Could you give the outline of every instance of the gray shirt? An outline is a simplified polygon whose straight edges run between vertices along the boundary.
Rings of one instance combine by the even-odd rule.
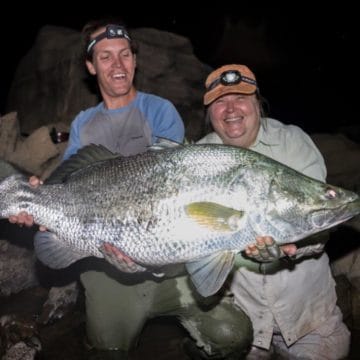
[[[235,271],[231,286],[235,303],[248,314],[252,321],[254,330],[254,345],[269,350],[274,330],[281,333],[287,345],[289,346],[319,326],[333,310],[336,305],[335,283],[331,274],[327,254],[323,253],[320,257],[307,258],[300,259],[293,263],[293,268],[284,268],[272,274],[263,275],[244,266],[239,268]],[[297,126],[284,124],[276,120],[268,118],[263,120],[255,143],[249,148],[270,157],[311,177],[324,181],[326,177],[326,167],[322,156],[309,136]],[[211,133],[199,141],[199,143],[223,143],[217,133]]]
[[[134,155],[138,153],[143,152],[152,144],[152,133],[148,123],[143,113],[137,107],[130,107],[127,112],[106,111],[99,112],[83,126],[81,135],[81,144],[84,146],[92,143],[97,144],[105,144],[110,151],[121,154],[125,156]]]

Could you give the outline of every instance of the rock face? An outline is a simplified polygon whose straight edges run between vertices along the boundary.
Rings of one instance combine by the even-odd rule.
[[[58,121],[68,123],[80,110],[97,102],[97,96],[89,92],[85,85],[85,81],[87,77],[83,64],[80,60],[80,33],[66,28],[45,27],[40,30],[33,46],[28,53],[21,61],[15,74],[8,98],[8,111],[18,111],[22,133],[30,133],[41,126]]]
[[[61,122],[69,125],[76,115],[82,110],[94,105],[99,101],[96,92],[91,90],[92,82],[87,74],[82,56],[81,36],[79,32],[65,28],[50,26],[45,26],[39,32],[34,45],[20,63],[15,75],[8,98],[7,111],[18,111],[21,132],[29,134],[40,127],[48,124]],[[196,140],[203,135],[203,109],[202,105],[203,85],[210,68],[199,61],[194,54],[191,43],[187,38],[171,33],[150,28],[140,28],[131,31],[133,39],[138,43],[136,85],[139,90],[155,94],[166,98],[173,102],[182,116],[186,127],[186,134],[189,139]]]
[[[8,296],[19,292],[24,289],[38,285],[38,280],[35,269],[35,257],[34,253],[31,249],[13,244],[5,240],[0,240],[0,296]]]
[[[16,112],[12,112],[0,118],[0,158],[15,165],[22,170],[31,174],[47,177],[54,168],[59,164],[62,154],[66,147],[66,143],[54,144],[50,135],[51,128],[55,127],[60,131],[68,131],[68,125],[60,123],[54,124],[48,124],[48,126],[42,126],[34,130],[30,135],[26,137],[21,134],[19,120]],[[0,176],[2,170],[0,168]]]

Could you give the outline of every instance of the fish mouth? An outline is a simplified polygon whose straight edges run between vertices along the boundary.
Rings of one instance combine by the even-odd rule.
[[[315,212],[312,216],[312,222],[315,227],[325,229],[335,226],[341,223],[343,223],[360,214],[360,200],[358,197],[355,201],[340,206],[336,208],[330,209],[323,209]]]

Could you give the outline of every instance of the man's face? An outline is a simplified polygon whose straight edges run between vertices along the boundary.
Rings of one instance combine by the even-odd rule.
[[[92,62],[86,60],[86,64],[90,73],[97,76],[97,78],[101,93],[104,99],[111,98],[115,98],[128,95],[132,88],[136,65],[136,55],[132,53],[128,40],[124,38],[115,38],[109,39],[105,38],[94,45]],[[105,28],[103,28],[93,34],[92,38],[96,36],[105,30]]]
[[[248,147],[254,143],[260,127],[260,113],[258,100],[256,98],[255,94],[251,95],[235,94],[227,94],[222,96],[209,105],[208,109],[212,125],[214,129],[223,141],[226,144],[244,147]]]

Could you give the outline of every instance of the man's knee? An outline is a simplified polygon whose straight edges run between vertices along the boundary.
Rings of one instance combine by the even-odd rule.
[[[247,315],[242,311],[233,305],[228,304],[224,304],[224,306],[216,307],[215,309],[211,310],[209,315],[212,321],[208,321],[208,319],[204,319],[202,329],[202,331],[206,333],[209,339],[213,344],[214,349],[219,348],[223,353],[225,348],[227,354],[236,352],[240,354],[240,353],[249,349],[253,339],[253,330],[251,322]]]
[[[189,309],[190,316],[182,322],[185,327],[196,341],[198,346],[204,349],[210,355],[214,355],[229,356],[229,354],[236,353],[240,356],[244,352],[248,351],[251,345],[253,337],[253,331],[251,321],[244,312],[229,301],[230,302],[223,302],[208,311],[202,311],[197,308]]]
[[[139,296],[139,292],[142,290],[150,296],[147,285],[146,283],[126,285],[114,280],[103,273],[97,272],[88,272],[82,274],[81,279],[85,289],[86,305],[86,320],[87,336],[90,343],[94,348],[105,350],[121,350],[128,351],[135,343],[148,317],[148,303],[143,296]]]

